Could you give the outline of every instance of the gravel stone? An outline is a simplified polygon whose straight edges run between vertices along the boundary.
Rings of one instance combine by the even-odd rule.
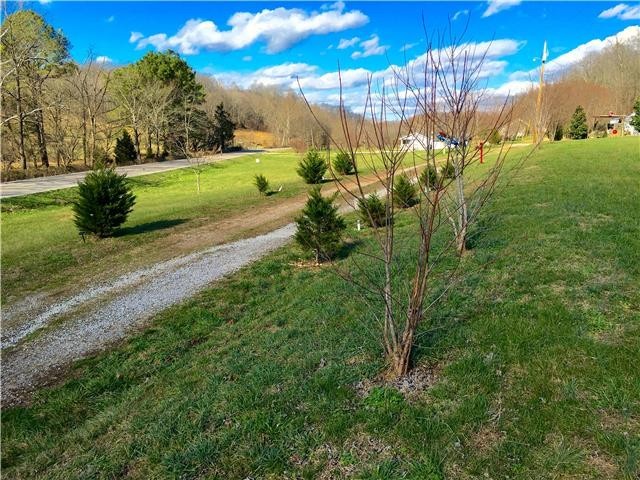
[[[295,232],[295,224],[290,224],[266,234],[210,248],[206,250],[170,260],[120,277],[110,283],[87,288],[86,292],[52,306],[38,315],[25,327],[3,333],[2,369],[1,373],[3,406],[24,402],[37,386],[51,381],[62,369],[73,361],[83,358],[125,338],[129,333],[146,325],[153,315],[192,296],[213,282],[247,265],[288,242]],[[64,315],[65,320],[31,337],[29,335]]]

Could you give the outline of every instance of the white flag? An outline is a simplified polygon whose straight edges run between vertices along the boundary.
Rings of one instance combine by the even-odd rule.
[[[547,43],[545,39],[542,56],[542,63],[545,63],[547,60],[548,56]]]

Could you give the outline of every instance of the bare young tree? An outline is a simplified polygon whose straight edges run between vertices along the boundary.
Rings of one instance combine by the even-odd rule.
[[[152,143],[155,138],[156,150],[155,157],[160,158],[161,137],[168,123],[170,109],[174,100],[174,87],[170,85],[166,85],[160,81],[156,81],[150,85],[145,89],[144,96],[145,109],[144,122],[148,132],[148,150],[152,150]]]
[[[121,69],[114,74],[111,90],[117,103],[123,114],[123,123],[131,127],[134,133],[134,142],[136,150],[136,158],[137,164],[141,162],[140,140],[141,130],[143,126],[144,114],[146,104],[145,99],[145,82],[139,70],[134,65],[130,65]]]
[[[106,113],[106,109],[111,72],[95,61],[94,55],[90,52],[84,64],[75,69],[74,73],[67,79],[78,101],[80,109],[80,118],[82,118],[82,139],[84,163],[93,166],[94,162],[100,121]]]
[[[479,52],[455,38],[446,47],[442,38],[436,48],[431,43],[418,61],[409,62],[403,67],[390,67],[388,77],[369,81],[365,102],[365,113],[356,123],[345,107],[342,92],[339,112],[341,117],[343,145],[331,137],[333,144],[352,158],[355,165],[353,180],[344,180],[333,173],[333,178],[346,203],[359,208],[370,218],[377,251],[361,252],[379,265],[379,275],[373,274],[353,255],[347,271],[339,271],[341,276],[359,286],[383,308],[380,314],[374,314],[381,324],[383,346],[388,365],[389,377],[404,376],[411,367],[411,357],[419,326],[430,321],[438,304],[460,281],[464,274],[461,257],[470,228],[495,189],[506,158],[507,149],[501,147],[492,153],[490,164],[480,166],[477,144],[501,129],[508,129],[510,118],[507,100],[494,112],[493,123],[482,131],[476,130],[476,118],[483,103],[486,50]],[[399,243],[396,230],[395,183],[400,172],[419,184],[420,201],[411,209],[415,218],[412,224],[418,241],[410,265],[399,261],[397,249],[407,247]],[[385,220],[376,222],[367,184],[368,170],[377,179],[385,209]],[[426,151],[417,156],[401,142],[402,134],[427,139]],[[434,148],[438,140],[446,142],[444,152]],[[453,165],[453,173],[444,174],[441,167]],[[433,173],[421,175],[425,169]]]

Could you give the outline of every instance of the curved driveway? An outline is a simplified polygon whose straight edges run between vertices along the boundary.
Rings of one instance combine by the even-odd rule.
[[[78,182],[82,180],[87,175],[88,171],[81,172],[5,182],[0,185],[0,198],[5,198],[25,195],[55,190],[77,186]],[[120,173],[126,173],[128,177],[133,177],[169,171],[188,167],[192,166],[196,163],[195,159],[181,159],[161,162],[156,162],[118,167],[115,169]],[[261,150],[247,150],[239,152],[227,153],[197,159],[199,163],[212,163],[239,157],[249,154],[263,151]]]

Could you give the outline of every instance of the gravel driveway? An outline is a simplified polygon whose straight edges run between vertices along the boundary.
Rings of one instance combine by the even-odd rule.
[[[1,373],[3,406],[19,403],[41,384],[56,376],[56,372],[76,360],[87,356],[109,345],[125,338],[131,331],[144,326],[153,315],[192,296],[210,283],[223,277],[260,258],[267,253],[285,244],[292,236],[295,230],[295,224],[289,224],[267,234],[218,246],[186,256],[176,258],[120,277],[108,284],[88,287],[86,292],[52,306],[37,314],[27,329],[3,332],[3,345]],[[28,336],[57,319],[63,320],[30,337]]]
[[[5,182],[0,184],[0,198],[14,197],[66,188],[75,187],[89,172],[80,172]],[[264,152],[264,150],[245,150],[238,152],[225,153],[191,160],[183,159],[116,167],[117,173],[125,173],[129,177],[134,177],[169,171],[189,167],[195,164],[215,163],[226,160],[240,157],[259,152]]]

